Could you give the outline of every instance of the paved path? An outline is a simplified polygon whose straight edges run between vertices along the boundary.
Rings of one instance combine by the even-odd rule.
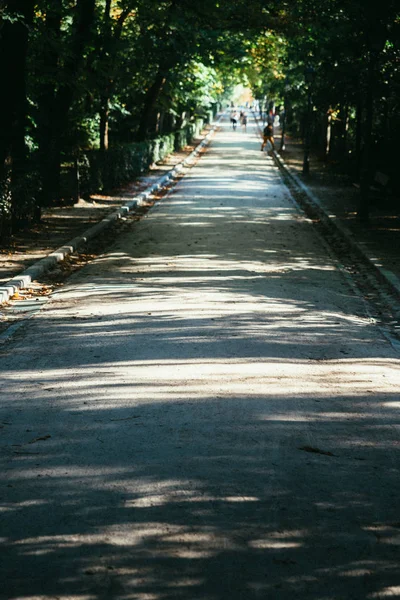
[[[263,155],[252,127],[234,132],[225,124],[209,150],[167,198],[94,263],[77,273],[12,341],[0,357],[2,446],[0,535],[2,546],[0,597],[15,600],[63,600],[132,599],[136,600],[381,599],[400,595],[399,556],[399,464],[398,459],[399,357],[369,317],[364,300],[356,295],[308,221],[296,210],[271,161]]]

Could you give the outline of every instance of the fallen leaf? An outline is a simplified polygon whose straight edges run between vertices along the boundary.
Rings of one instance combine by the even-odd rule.
[[[315,453],[324,455],[329,456],[335,456],[334,454],[328,451],[325,451],[315,447],[307,446],[297,448],[300,450],[311,453]]]
[[[133,419],[141,418],[140,415],[135,415],[137,416],[125,417],[127,418],[110,419],[110,421],[114,422],[121,421],[125,421]]]
[[[39,437],[34,439],[29,442],[29,444],[32,444],[39,441],[44,441],[52,437],[50,436],[52,435],[44,435],[46,436]]]

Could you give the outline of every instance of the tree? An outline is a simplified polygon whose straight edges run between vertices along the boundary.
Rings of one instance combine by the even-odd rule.
[[[26,62],[28,45],[29,31],[32,22],[34,4],[33,0],[28,0],[22,4],[16,0],[10,0],[3,3],[1,16],[2,20],[0,34],[0,77],[2,82],[7,82],[7,91],[1,95],[0,124],[0,178],[3,182],[11,170],[11,222],[15,226],[24,214],[29,191],[27,187],[28,159],[28,153],[25,139],[28,109],[26,92],[27,82]],[[11,62],[10,56],[14,57]]]
[[[38,56],[42,72],[37,74],[38,86],[38,124],[39,160],[42,186],[41,205],[48,206],[59,200],[60,188],[60,174],[63,143],[63,137],[68,130],[69,112],[78,90],[79,73],[85,62],[86,50],[92,39],[95,10],[95,0],[77,0],[71,11],[61,0],[52,0],[42,6],[41,16]]]

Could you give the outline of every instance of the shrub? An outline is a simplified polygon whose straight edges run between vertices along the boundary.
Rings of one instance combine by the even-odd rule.
[[[142,142],[121,145],[112,147],[105,152],[97,150],[90,151],[81,156],[79,161],[80,171],[80,192],[83,197],[100,190],[110,190],[118,187],[136,178],[149,169],[152,164],[161,161],[175,150],[179,150],[189,144],[202,131],[204,124],[204,119],[198,119],[194,122],[188,124],[177,132],[161,136]]]

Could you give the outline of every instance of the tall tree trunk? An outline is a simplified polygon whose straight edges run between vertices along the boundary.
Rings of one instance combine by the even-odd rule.
[[[108,148],[109,144],[109,97],[108,93],[104,93],[106,94],[102,94],[100,101],[100,150],[105,152]]]
[[[389,117],[389,102],[387,96],[383,101],[383,115],[382,132],[382,136],[384,140],[384,143],[382,147],[382,151],[386,154],[387,150],[387,144],[390,138]]]
[[[11,208],[12,226],[16,227],[22,217],[26,218],[26,214],[28,194],[27,185],[28,161],[28,153],[25,141],[28,107],[26,92],[26,62],[28,46],[29,28],[33,18],[34,0],[26,0],[22,4],[17,0],[10,0],[3,8],[17,19],[13,22],[7,21],[2,26],[0,46],[0,64],[1,80],[7,83],[7,90],[1,95],[0,124],[1,133],[0,142],[0,165],[1,173],[4,177],[7,161],[11,166]]]
[[[60,41],[61,35],[62,0],[52,0],[46,14],[46,42],[42,60],[47,73],[52,74],[53,78],[42,84],[38,101],[39,107],[38,128],[39,150],[39,160],[42,188],[40,205],[49,206],[59,198],[61,153],[61,148],[56,138],[55,133],[57,126],[56,101],[56,78],[58,70]]]
[[[146,139],[157,101],[162,91],[166,81],[166,74],[160,70],[157,74],[152,86],[148,89],[146,94],[139,129],[137,135],[138,141],[142,141]]]
[[[355,144],[356,166],[357,177],[360,181],[361,173],[361,156],[362,134],[363,107],[361,97],[359,93],[357,100],[356,111],[356,129]]]
[[[100,78],[100,106],[99,110],[100,122],[99,134],[100,140],[100,150],[107,151],[109,144],[109,108],[114,86],[113,83],[118,43],[120,39],[125,21],[131,12],[129,8],[125,9],[120,15],[113,31],[110,10],[111,12],[111,0],[106,0],[103,16],[102,41],[103,45],[101,50],[99,63],[103,65],[107,73],[104,80]]]
[[[325,160],[328,160],[330,152],[331,145],[332,127],[332,110],[330,107],[327,112],[326,121],[326,130],[325,145],[324,156]]]
[[[349,121],[349,106],[347,102],[346,103],[344,108],[343,119],[344,119],[343,126],[343,152],[344,156],[346,156],[348,152],[348,143]]]
[[[99,112],[100,120],[100,128],[99,132],[100,138],[100,150],[104,151],[108,149],[109,113],[110,90],[111,86],[111,73],[108,73],[106,84],[102,86],[103,88],[100,92],[100,108]],[[103,45],[100,63],[105,60],[111,53],[112,37],[111,6],[111,0],[106,0],[103,17]],[[110,72],[111,70],[111,66],[109,66]]]
[[[75,96],[75,82],[84,61],[84,52],[91,35],[91,27],[94,21],[95,7],[95,0],[78,0],[75,9],[76,13],[73,26],[75,31],[71,50],[65,63],[62,79],[63,83],[60,85],[51,102],[51,116],[49,122],[49,133],[47,139],[43,143],[40,154],[42,159],[42,182],[43,190],[42,205],[50,205],[59,198],[60,192],[59,188],[61,164],[62,140],[68,124],[68,115]]]
[[[163,135],[165,130],[164,128],[165,120],[165,113],[163,110],[157,113],[156,127],[156,131],[157,135]]]
[[[366,222],[369,220],[369,201],[371,177],[371,156],[374,98],[373,98],[375,67],[375,55],[371,52],[369,58],[367,80],[367,87],[365,105],[365,111],[364,134],[363,138],[364,142],[363,146],[361,166],[360,195],[357,215],[360,220]]]
[[[346,98],[343,98],[340,104],[339,118],[337,125],[337,133],[338,131],[336,149],[337,158],[342,161],[346,154],[347,148],[347,141],[348,119],[348,106]]]
[[[343,99],[339,105],[339,112],[338,119],[336,125],[336,148],[335,155],[337,160],[341,160],[343,156],[343,151],[344,129],[344,104]]]

